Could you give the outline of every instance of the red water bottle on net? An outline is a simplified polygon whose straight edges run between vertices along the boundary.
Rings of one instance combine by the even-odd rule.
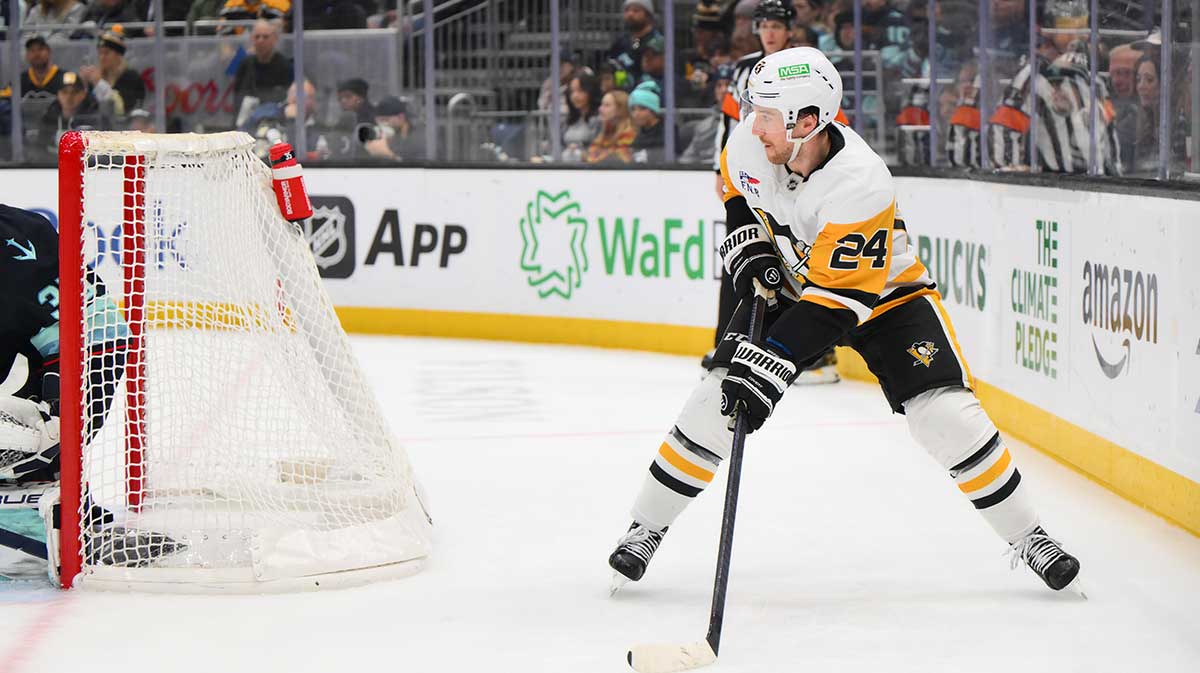
[[[313,211],[302,175],[302,167],[296,160],[295,152],[289,143],[277,143],[270,148],[270,160],[273,176],[273,186],[280,211],[284,218],[292,222],[303,220],[312,216]]]

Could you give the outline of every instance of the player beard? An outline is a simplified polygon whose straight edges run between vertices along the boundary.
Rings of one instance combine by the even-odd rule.
[[[773,143],[769,145],[765,143],[763,145],[766,156],[769,162],[775,165],[782,165],[787,163],[791,156],[792,147],[790,142],[786,142],[781,145]]]

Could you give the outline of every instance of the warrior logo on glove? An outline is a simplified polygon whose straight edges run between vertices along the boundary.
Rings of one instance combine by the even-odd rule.
[[[748,342],[739,343],[732,360],[729,371],[721,386],[721,414],[732,417],[740,406],[748,414],[752,431],[758,429],[772,413],[773,409],[796,376],[796,366],[782,355],[771,350]]]
[[[752,282],[756,277],[765,289],[774,290],[780,287],[783,279],[778,256],[765,228],[756,222],[736,228],[725,237],[719,249],[727,273],[732,279],[735,292],[738,296],[748,296],[753,290]]]

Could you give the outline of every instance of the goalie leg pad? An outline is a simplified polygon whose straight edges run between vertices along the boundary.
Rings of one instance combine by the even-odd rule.
[[[1011,544],[1039,525],[1038,517],[1025,488],[1021,487],[1021,474],[997,430],[973,393],[963,387],[945,387],[924,392],[908,400],[904,407],[911,435],[936,460],[945,467],[960,490],[1000,536]]]
[[[721,461],[728,457],[733,436],[720,412],[721,383],[727,371],[723,368],[717,368],[707,374],[685,404],[674,426],[660,445],[632,510],[633,520],[654,530],[661,531],[670,525],[678,516],[712,481]]]
[[[56,486],[46,490],[38,504],[39,512],[45,525],[48,576],[51,583],[57,587],[60,583],[60,557],[59,553],[60,545],[61,514],[60,499],[60,488]]]
[[[54,479],[52,472],[56,471],[59,448],[59,418],[49,415],[49,405],[18,397],[2,396],[0,400],[0,480],[23,480],[39,475]]]

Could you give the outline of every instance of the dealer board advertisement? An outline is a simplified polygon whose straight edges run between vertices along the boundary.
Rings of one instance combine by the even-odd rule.
[[[1200,425],[1195,377],[1200,374],[1200,335],[1196,317],[1200,307],[1200,267],[1187,258],[1187,251],[1200,243],[1200,202],[954,180],[945,181],[910,178],[897,181],[908,228],[941,288],[975,376],[1180,474],[1200,481]],[[964,281],[971,243],[976,244],[976,293],[968,292]],[[982,310],[961,297],[986,297]]]
[[[723,212],[703,174],[670,172],[628,174],[578,171],[412,170],[313,170],[306,172],[316,214],[306,230],[324,267],[335,304],[589,318],[710,327],[715,323],[719,261],[714,251],[724,233]],[[346,266],[347,255],[358,265],[352,272]]]
[[[959,180],[898,178],[899,208],[914,244],[940,288],[975,376],[1195,481],[1200,478],[1200,265],[1192,258],[1200,246],[1200,202]],[[306,173],[316,212],[313,220],[301,224],[336,305],[583,318],[711,328],[715,322],[719,261],[714,251],[725,229],[708,172],[639,172],[528,170],[308,169]],[[38,209],[57,221],[54,171],[4,171],[6,201]],[[98,265],[120,245],[114,222],[96,222]]]

